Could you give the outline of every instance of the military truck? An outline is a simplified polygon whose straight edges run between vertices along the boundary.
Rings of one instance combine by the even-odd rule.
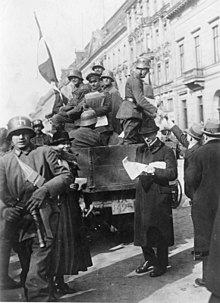
[[[141,144],[132,144],[130,145],[122,145],[74,149],[74,152],[78,153],[77,161],[79,168],[79,177],[83,178],[87,178],[87,182],[86,186],[83,190],[83,194],[86,206],[86,208],[91,210],[93,214],[97,214],[105,217],[102,221],[110,228],[115,219],[121,215],[130,214],[134,213],[134,207],[135,191],[137,179],[133,180],[130,179],[122,164],[122,160],[126,157],[131,161],[135,161],[137,147]],[[170,184],[173,201],[173,208],[176,208],[180,203],[182,195],[182,191],[181,186],[178,180]],[[175,148],[172,144],[171,148]],[[132,215],[128,215],[130,216],[132,219]]]

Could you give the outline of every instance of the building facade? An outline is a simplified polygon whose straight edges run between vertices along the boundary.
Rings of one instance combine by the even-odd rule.
[[[105,67],[113,71],[117,81],[121,95],[124,96],[124,86],[134,64],[139,56],[151,57],[151,82],[153,86],[156,100],[163,110],[172,116],[181,128],[185,129],[194,121],[204,121],[210,117],[220,117],[220,89],[219,85],[220,73],[220,17],[218,5],[218,0],[138,0],[134,1],[126,1],[110,20],[103,26],[102,30],[104,37],[99,47],[89,54],[85,52],[84,60],[77,62],[76,67],[86,74],[95,60],[102,60]]]
[[[153,86],[156,103],[169,115],[174,118],[176,123],[183,129],[187,128],[191,123],[205,121],[211,117],[220,118],[220,23],[219,0],[127,0],[110,19],[106,22],[102,28],[93,32],[90,42],[86,46],[84,50],[76,52],[76,59],[63,73],[64,79],[70,68],[76,68],[81,70],[84,77],[89,73],[95,61],[102,61],[105,68],[113,71],[122,97],[124,97],[125,85],[127,79],[139,56],[144,56],[151,59],[151,69],[150,78],[146,79]]]

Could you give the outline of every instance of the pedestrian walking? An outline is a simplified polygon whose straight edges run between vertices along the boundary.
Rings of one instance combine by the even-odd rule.
[[[6,230],[8,238],[12,237],[16,243],[22,270],[21,277],[21,281],[24,286],[27,301],[50,301],[50,277],[49,267],[54,238],[59,216],[59,211],[56,201],[57,196],[67,189],[72,180],[68,169],[60,165],[55,151],[48,146],[44,146],[36,148],[30,141],[34,135],[34,131],[30,120],[23,116],[18,116],[9,120],[8,125],[8,138],[12,140],[14,149],[0,159],[0,200],[2,201],[0,207],[0,212],[2,228],[1,231]]]
[[[164,161],[166,166],[165,169],[153,168],[149,166],[146,172],[141,174],[138,181],[136,192],[134,226],[134,245],[141,246],[145,262],[135,270],[139,274],[147,272],[153,267],[153,271],[150,273],[150,277],[156,277],[165,273],[168,263],[168,247],[174,245],[174,235],[171,203],[172,199],[171,190],[169,186],[169,181],[174,181],[177,177],[177,162],[173,150],[162,142],[160,140],[157,136],[159,128],[155,123],[153,119],[148,119],[143,122],[140,133],[145,143],[137,149],[136,157],[136,161],[141,163],[148,164],[157,161]],[[153,248],[157,248],[155,253]]]

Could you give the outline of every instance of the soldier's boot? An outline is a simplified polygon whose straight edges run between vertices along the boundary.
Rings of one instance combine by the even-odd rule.
[[[9,265],[10,259],[11,245],[9,241],[0,241],[0,269],[1,267],[0,274],[0,289],[12,289],[21,287],[21,284],[15,281],[8,275]]]

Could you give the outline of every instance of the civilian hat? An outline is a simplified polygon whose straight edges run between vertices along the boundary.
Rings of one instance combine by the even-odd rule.
[[[53,140],[51,144],[49,145],[56,145],[63,144],[67,142],[70,143],[71,140],[72,142],[73,138],[70,138],[68,132],[64,131],[59,132],[59,131],[55,133],[54,132],[53,139]]]
[[[195,123],[188,129],[186,129],[186,133],[189,134],[189,135],[197,140],[201,140],[203,135],[202,129],[202,125],[199,123]]]
[[[208,119],[203,129],[203,133],[204,133],[208,136],[216,137],[220,137],[220,121],[216,119]]]
[[[145,135],[157,132],[159,129],[159,127],[158,127],[153,119],[147,119],[142,122],[141,128],[139,133],[142,135]]]

